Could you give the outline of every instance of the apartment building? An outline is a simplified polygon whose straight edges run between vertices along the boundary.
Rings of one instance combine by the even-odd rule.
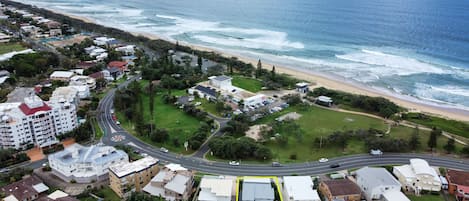
[[[188,200],[192,192],[193,185],[194,181],[194,174],[190,171],[183,167],[178,164],[169,164],[162,168],[159,172],[143,189],[143,191],[151,195],[156,196],[160,196],[169,201],[184,201]]]

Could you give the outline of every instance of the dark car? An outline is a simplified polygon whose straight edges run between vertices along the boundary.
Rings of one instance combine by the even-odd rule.
[[[337,164],[332,164],[331,163],[330,168],[336,168],[340,167],[340,164],[336,163]]]

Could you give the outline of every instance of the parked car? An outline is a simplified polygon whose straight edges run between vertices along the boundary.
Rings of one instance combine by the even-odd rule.
[[[235,161],[230,161],[229,164],[233,166],[238,166],[241,164],[239,162]]]
[[[336,168],[340,167],[340,164],[336,163],[335,164],[331,164],[330,167],[331,168]]]
[[[161,151],[165,153],[169,152],[167,151],[169,150],[163,147],[161,147],[160,150]]]
[[[272,167],[281,167],[281,164],[278,162],[272,162]]]
[[[141,153],[140,155],[143,157],[147,157],[149,155],[146,153]]]
[[[370,151],[370,155],[377,156],[379,156],[383,154],[383,152],[381,150],[377,149],[371,149]]]
[[[328,159],[326,158],[321,158],[320,157],[319,162],[322,163],[328,162]]]

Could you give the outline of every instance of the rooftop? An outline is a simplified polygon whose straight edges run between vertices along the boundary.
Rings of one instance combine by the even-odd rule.
[[[235,182],[234,178],[221,176],[209,176],[205,175],[202,179],[200,183],[200,188],[204,191],[203,189],[209,189],[210,193],[215,195],[216,196],[220,196],[227,197],[232,196],[232,190]]]
[[[17,87],[11,92],[7,95],[7,102],[10,103],[19,102],[23,102],[25,98],[35,94],[34,89],[35,88],[29,87]]]
[[[284,188],[288,193],[290,199],[297,200],[318,200],[320,199],[318,194],[316,190],[313,190],[313,183],[311,177],[307,176],[286,176],[284,177],[283,178],[284,184]]]
[[[364,167],[356,171],[357,177],[361,177],[368,181],[367,183],[369,186],[390,185],[394,185],[401,186],[400,182],[399,182],[395,179],[393,175],[392,175],[384,168],[383,168]]]
[[[165,185],[165,188],[179,194],[184,194],[187,184],[190,179],[190,177],[184,175],[178,174],[172,179],[172,180]]]
[[[212,80],[221,81],[231,80],[232,78],[228,76],[222,75],[220,76],[213,76],[208,79]]]
[[[74,74],[74,72],[66,71],[55,71],[49,76],[52,78],[56,77],[59,78],[69,78],[73,76]]]
[[[333,180],[323,181],[324,184],[327,185],[332,195],[333,196],[350,195],[357,194],[361,194],[361,191],[359,187],[353,182],[347,179],[340,179],[336,180]]]
[[[13,196],[18,200],[25,200],[31,197],[40,193],[33,186],[40,184],[44,185],[48,191],[48,187],[43,184],[41,180],[38,177],[34,176],[29,176],[29,177],[2,187],[0,188],[0,192],[2,192],[7,196],[11,195]],[[12,196],[8,199],[14,200]],[[41,192],[44,192],[42,188],[40,188]]]
[[[245,201],[265,200],[266,201],[274,200],[275,196],[275,193],[270,181],[270,179],[264,178],[247,178],[245,177],[243,182],[242,195],[242,200]]]
[[[469,172],[454,170],[448,169],[447,172],[447,178],[449,183],[455,184],[463,186],[469,186]]]
[[[150,156],[138,160],[124,165],[119,165],[111,166],[110,169],[115,175],[119,177],[123,177],[128,175],[132,173],[138,172],[151,167],[159,162],[159,160],[154,158]]]
[[[66,148],[62,151],[49,155],[49,160],[55,160],[59,161],[63,164],[89,163],[100,164],[105,164],[111,161],[116,160],[116,158],[122,157],[127,155],[123,150],[117,150],[113,147],[109,146],[95,145],[88,147],[83,146],[76,143]]]
[[[216,97],[217,95],[217,94],[216,90],[215,90],[211,88],[199,85],[198,84],[195,88],[195,89],[200,91],[211,96]]]

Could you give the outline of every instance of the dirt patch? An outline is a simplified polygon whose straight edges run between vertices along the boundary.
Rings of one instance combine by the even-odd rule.
[[[272,130],[270,129],[273,129],[269,126],[265,124],[258,124],[260,125],[255,125],[250,127],[248,131],[246,131],[246,137],[248,137],[253,139],[257,141],[261,140],[263,139],[262,132],[261,134],[262,129]]]
[[[66,148],[71,145],[74,144],[75,144],[75,139],[71,138],[67,139],[66,139],[61,142],[64,147],[65,148]]]
[[[26,152],[27,156],[30,158],[31,162],[33,162],[41,160],[45,158],[45,157],[41,148],[37,147],[35,147],[31,149]]]
[[[72,37],[73,38],[62,40],[56,41],[52,41],[48,43],[52,45],[52,46],[59,47],[63,47],[72,45],[76,43],[77,44],[81,43],[83,41],[87,38],[89,38],[89,36],[80,35],[76,35]]]
[[[279,122],[286,120],[299,120],[297,119],[301,118],[302,115],[297,113],[298,112],[290,112],[290,113],[283,115],[275,119],[277,121],[281,121]]]

